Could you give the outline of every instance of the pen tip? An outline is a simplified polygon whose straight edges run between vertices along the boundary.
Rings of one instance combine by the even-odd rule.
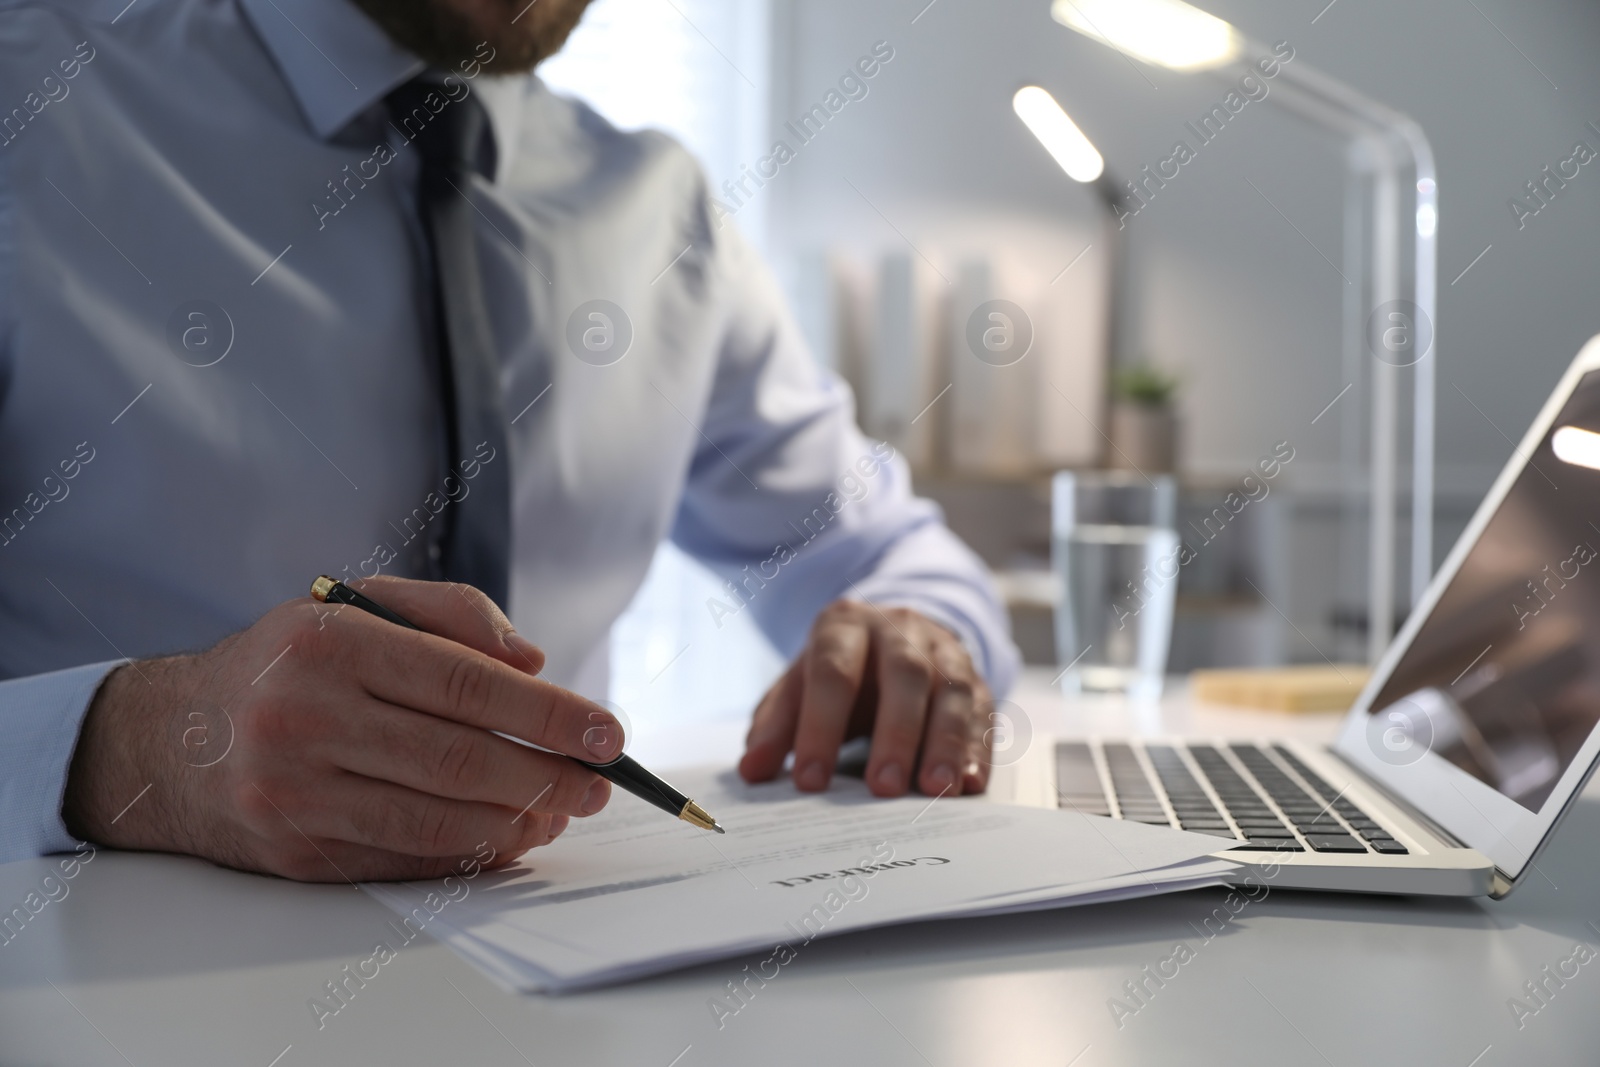
[[[716,833],[720,834],[724,834],[726,833],[725,829],[718,824],[713,822],[712,828]]]

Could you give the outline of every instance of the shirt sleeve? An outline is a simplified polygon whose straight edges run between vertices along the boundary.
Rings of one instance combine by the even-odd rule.
[[[67,777],[83,717],[105,676],[123,661],[118,660],[0,682],[0,863],[73,849],[77,842],[66,830],[61,811]],[[0,402],[6,398],[12,373],[11,337],[16,324],[11,295],[19,290],[15,282],[17,255],[15,207],[4,173],[0,167]]]
[[[717,264],[730,299],[717,369],[702,417],[702,443],[692,461],[685,494],[673,531],[673,542],[724,578],[724,596],[707,604],[716,624],[747,610],[780,651],[792,657],[801,647],[817,611],[840,596],[915,609],[957,633],[997,697],[1007,694],[1021,659],[1011,641],[1006,613],[983,562],[945,527],[938,505],[913,495],[908,465],[889,445],[866,438],[856,426],[853,396],[845,383],[811,357],[768,270],[729,224],[717,232]]]
[[[118,660],[0,682],[0,808],[0,863],[73,849],[77,842],[66,830],[61,812],[67,775],[84,715],[105,676],[124,661]]]

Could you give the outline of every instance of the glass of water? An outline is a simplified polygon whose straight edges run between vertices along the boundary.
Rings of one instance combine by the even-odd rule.
[[[1068,668],[1061,679],[1067,692],[1123,694],[1141,701],[1160,697],[1169,648],[1182,548],[1175,529],[1176,487],[1170,475],[1145,476],[1133,471],[1058,472],[1052,485],[1052,556],[1060,590],[1055,613],[1058,662]]]

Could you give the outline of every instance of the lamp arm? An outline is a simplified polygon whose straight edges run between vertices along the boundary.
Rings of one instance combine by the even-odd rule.
[[[1411,528],[1409,602],[1418,603],[1432,575],[1433,502],[1435,482],[1435,442],[1437,343],[1437,181],[1433,151],[1420,126],[1408,116],[1305,64],[1279,65],[1277,90],[1268,97],[1306,121],[1349,139],[1362,140],[1378,150],[1373,154],[1383,173],[1401,190],[1408,170],[1414,179],[1411,224],[1414,253],[1410,283],[1419,326],[1432,341],[1414,364]],[[1373,471],[1373,567],[1393,574],[1392,520],[1398,459],[1391,446],[1383,450],[1392,469]],[[1377,602],[1380,582],[1374,581],[1369,598],[1369,650],[1375,659],[1385,645],[1391,628],[1388,605]],[[1248,41],[1241,56],[1264,54],[1266,50]],[[1380,510],[1392,518],[1386,528],[1380,520]],[[1240,63],[1231,70],[1255,69]]]
[[[1128,318],[1129,271],[1124,209],[1125,195],[1110,172],[1106,170],[1090,185],[1103,209],[1103,237],[1106,253],[1106,322],[1102,358],[1103,380],[1098,401],[1102,444],[1100,448],[1100,466],[1109,467],[1111,463],[1111,422],[1114,403],[1115,373],[1122,355]]]

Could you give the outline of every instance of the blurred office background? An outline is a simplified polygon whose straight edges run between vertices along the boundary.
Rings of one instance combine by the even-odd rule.
[[[597,0],[566,52],[540,70],[553,87],[583,97],[619,126],[664,128],[696,152],[738,227],[768,255],[818,356],[853,382],[867,431],[892,441],[915,463],[918,491],[943,503],[950,523],[999,571],[1028,660],[1050,663],[1047,472],[1097,461],[1106,275],[1101,204],[1057,166],[1012,112],[1012,93],[1028,83],[1048,88],[1105,156],[1108,173],[1126,179],[1161,161],[1230,87],[1223,79],[1147,66],[1057,24],[1043,0]],[[1294,448],[1293,462],[1184,575],[1171,667],[1361,660],[1365,653],[1367,384],[1341,357],[1342,145],[1265,101],[1250,103],[1127,223],[1128,285],[1122,349],[1175,376],[1184,508],[1205,514],[1281,441]],[[1260,42],[1289,42],[1296,63],[1315,67],[1414,117],[1433,143],[1439,176],[1438,453],[1434,562],[1442,558],[1571,356],[1600,325],[1600,162],[1584,166],[1533,216],[1518,220],[1509,203],[1585,143],[1600,150],[1600,69],[1591,60],[1600,10],[1579,0],[1528,5],[1505,0],[1206,0],[1200,5]],[[705,605],[718,585],[667,547],[614,638],[613,696],[645,734],[689,706],[699,716],[744,716],[782,663],[737,616],[718,629]],[[975,303],[999,296],[1024,306],[1036,330],[1034,350],[1012,368],[983,365],[966,352],[960,330]],[[806,144],[789,129],[876,48],[893,54]],[[779,139],[795,152],[759,189],[748,177]],[[1402,552],[1395,610],[1404,613],[1408,580]]]

